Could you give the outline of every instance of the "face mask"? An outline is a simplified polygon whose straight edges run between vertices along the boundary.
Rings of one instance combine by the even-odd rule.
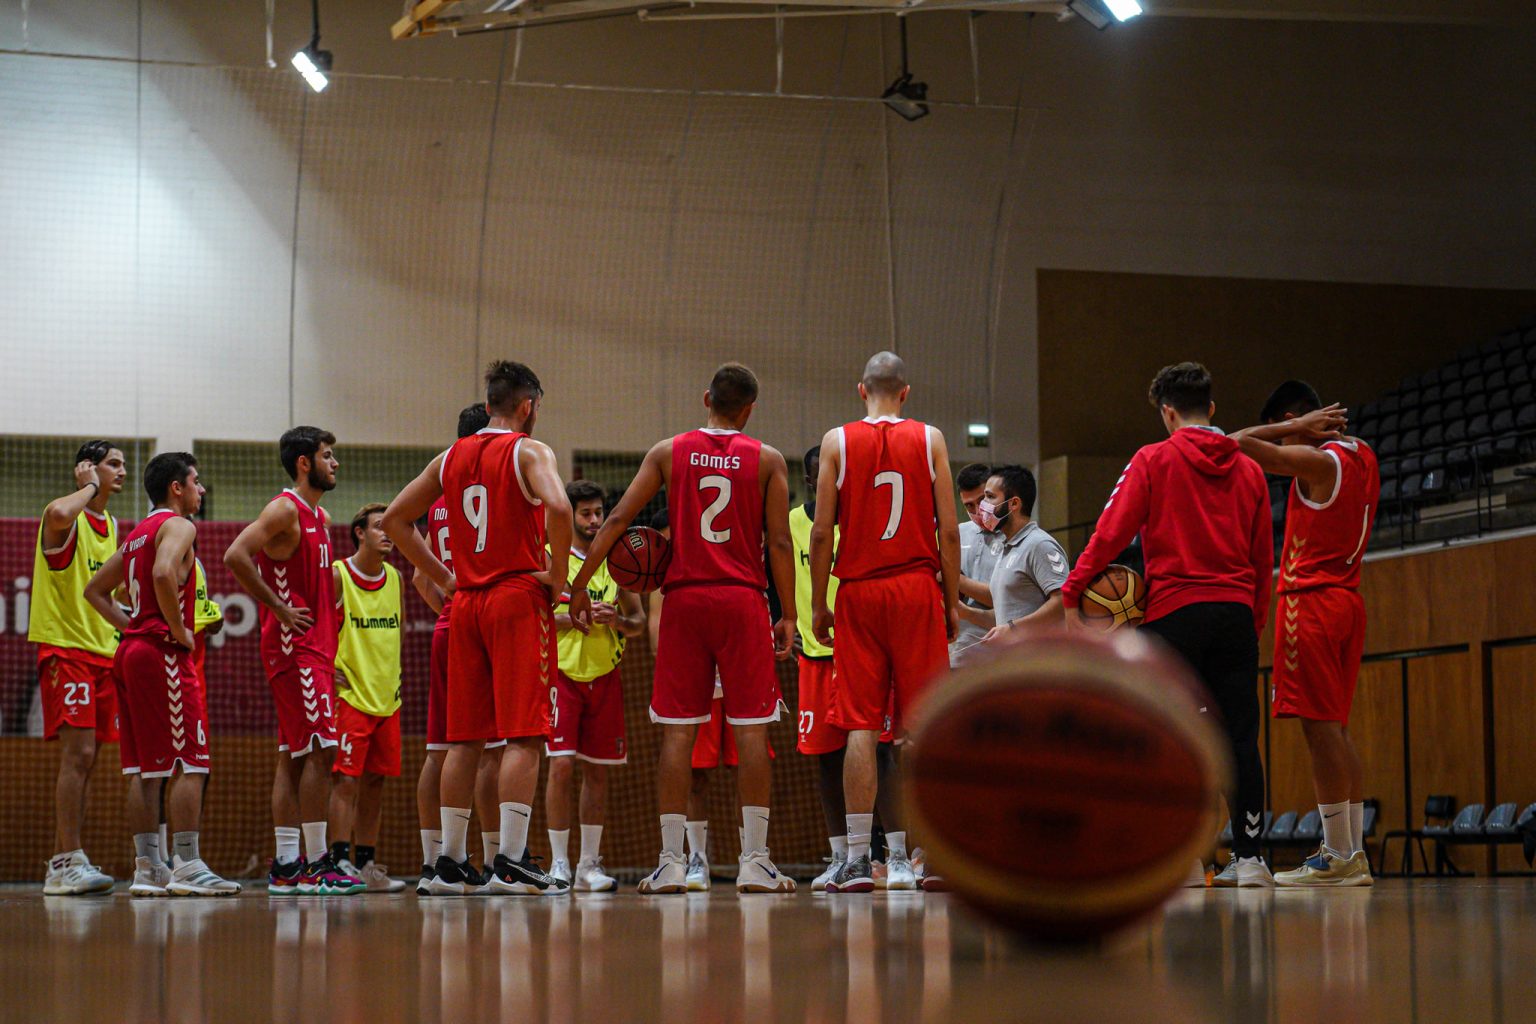
[[[1011,513],[1011,509],[1004,511],[1000,517],[996,514],[1000,506],[995,505],[984,498],[978,505],[978,525],[989,532],[995,532],[999,526]]]

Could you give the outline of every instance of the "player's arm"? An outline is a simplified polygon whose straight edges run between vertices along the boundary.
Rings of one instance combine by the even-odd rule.
[[[938,520],[938,538],[948,638],[953,641],[957,632],[959,617],[960,544],[953,482],[944,435],[936,427],[928,426],[931,433],[932,467],[935,508]]]
[[[152,573],[156,601],[162,617],[168,626],[174,640],[189,650],[195,647],[194,635],[184,622],[181,604],[182,572],[196,537],[196,528],[190,521],[179,516],[172,516],[162,524],[156,536],[156,555]]]
[[[780,617],[774,624],[775,651],[780,661],[789,658],[793,652],[797,617],[793,542],[788,523],[789,499],[787,465],[781,453],[765,443],[759,465],[761,483],[764,489],[765,541],[775,589],[779,597]]]
[[[602,565],[613,546],[629,527],[640,511],[647,506],[666,482],[665,466],[671,459],[671,438],[658,443],[648,452],[634,478],[617,505],[609,514],[590,546],[583,566],[570,584],[571,596],[570,614],[574,628],[587,633],[591,624],[591,607],[586,588],[597,568]]]
[[[441,615],[444,604],[444,594],[420,569],[413,569],[412,582],[418,594],[435,614]]]
[[[547,587],[552,603],[558,601],[567,585],[571,542],[573,533],[571,510],[564,483],[559,474],[556,456],[549,446],[530,438],[520,445],[518,451],[519,469],[531,492],[542,504],[545,511],[548,541],[549,563],[544,571],[532,575]]]
[[[53,551],[63,546],[80,514],[97,495],[103,485],[96,464],[86,460],[75,465],[74,474],[77,490],[54,500],[44,509],[42,534],[43,548],[45,552]]]
[[[977,602],[987,609],[993,607],[990,587],[988,583],[972,579],[962,574],[957,579],[959,595]]]
[[[651,646],[652,652],[656,651],[658,646],[662,607],[662,594],[658,589],[646,595],[648,608],[646,627]]]
[[[1142,452],[1138,451],[1132,458],[1116,484],[1098,520],[1094,534],[1061,588],[1062,606],[1069,626],[1076,625],[1076,615],[1070,614],[1078,608],[1083,590],[1097,577],[1144,527],[1150,508],[1150,494],[1149,477]]]
[[[834,554],[839,495],[837,485],[842,455],[838,441],[838,428],[824,434],[818,471],[816,512],[810,536],[810,567],[812,586],[813,631],[818,642],[831,645],[834,615],[828,604],[827,595]]]
[[[224,563],[242,587],[274,615],[290,631],[305,633],[314,623],[313,613],[307,608],[290,606],[281,600],[262,578],[254,559],[256,554],[274,539],[288,533],[296,533],[299,524],[297,508],[290,502],[275,498],[263,510],[256,520],[246,526],[230,545],[224,556]]]
[[[1231,435],[1242,451],[1256,462],[1266,473],[1299,479],[1308,495],[1331,493],[1338,476],[1338,462],[1325,451],[1312,445],[1288,445],[1281,443],[1288,438],[1301,436],[1312,442],[1340,439],[1347,424],[1346,411],[1336,404],[1297,417],[1274,423],[1245,428]]]
[[[618,594],[618,614],[613,626],[620,634],[628,639],[636,637],[646,630],[647,617],[639,595],[629,591],[620,590]]]
[[[451,594],[454,588],[453,576],[449,569],[433,555],[425,539],[415,528],[414,524],[427,514],[443,492],[441,478],[443,455],[440,454],[428,463],[422,472],[402,489],[389,504],[382,516],[381,526],[404,557],[444,595]]]
[[[1271,595],[1274,552],[1273,515],[1268,499],[1268,490],[1261,476],[1256,476],[1256,486],[1258,491],[1250,547],[1250,556],[1255,574],[1255,590],[1253,602],[1255,633],[1262,633],[1267,617]]]
[[[120,633],[130,628],[130,621],[112,595],[125,582],[125,570],[121,550],[114,552],[98,571],[89,580],[84,590],[84,598],[99,614]]]
[[[975,608],[962,603],[958,609],[960,618],[964,621],[976,626],[989,630],[996,624],[994,612],[990,608],[986,609]]]

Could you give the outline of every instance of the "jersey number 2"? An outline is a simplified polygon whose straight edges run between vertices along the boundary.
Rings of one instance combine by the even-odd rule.
[[[881,538],[882,541],[892,539],[898,533],[904,506],[904,481],[902,475],[895,471],[882,471],[874,477],[874,487],[891,486],[891,507],[886,526]]]
[[[733,535],[730,527],[718,532],[714,527],[715,520],[728,504],[732,493],[732,482],[730,478],[722,475],[709,475],[700,479],[698,488],[702,491],[710,488],[718,490],[716,498],[702,511],[700,524],[702,537],[708,542],[718,544],[728,543]]]

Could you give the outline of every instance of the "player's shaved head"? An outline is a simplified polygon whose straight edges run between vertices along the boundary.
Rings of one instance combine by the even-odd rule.
[[[898,355],[889,351],[882,351],[871,357],[866,364],[861,381],[866,393],[871,396],[888,397],[898,397],[907,386],[905,362]]]
[[[757,378],[751,369],[742,364],[733,362],[722,365],[715,373],[709,388],[710,407],[718,414],[728,417],[735,417],[757,401],[759,387]]]

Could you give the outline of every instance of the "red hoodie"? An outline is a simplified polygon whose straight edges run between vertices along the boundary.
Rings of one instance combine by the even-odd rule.
[[[1146,621],[1153,621],[1196,602],[1238,602],[1252,606],[1256,631],[1262,631],[1267,616],[1273,563],[1272,517],[1264,475],[1256,462],[1241,453],[1235,441],[1213,430],[1182,428],[1165,441],[1141,448],[1133,457],[1110,495],[1091,540],[1062,589],[1065,608],[1075,609],[1085,588],[1141,532],[1149,595]]]

